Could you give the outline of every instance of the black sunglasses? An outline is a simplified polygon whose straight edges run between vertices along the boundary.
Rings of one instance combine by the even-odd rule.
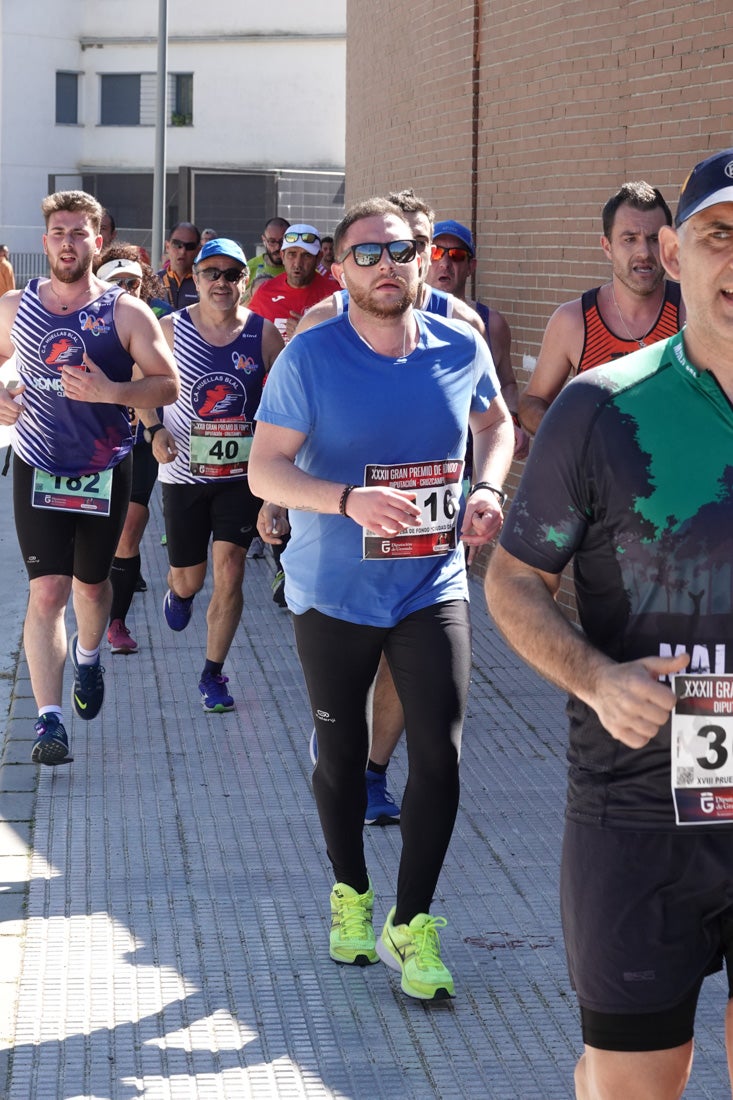
[[[382,253],[386,250],[391,260],[397,264],[405,264],[414,260],[417,252],[417,241],[411,240],[398,240],[380,243],[374,242],[366,242],[352,246],[336,261],[342,264],[350,252],[358,266],[375,266],[381,259]]]
[[[194,251],[199,248],[199,244],[196,242],[185,242],[175,238],[172,238],[169,243],[176,248],[180,249],[184,249],[187,251]]]
[[[305,243],[310,244],[317,242],[320,244],[320,238],[316,234],[309,232],[301,232],[287,231],[284,235],[283,240],[285,243],[294,244],[299,240],[301,240]]]
[[[215,282],[222,276],[228,283],[235,283],[241,278],[244,272],[244,268],[230,268],[222,270],[215,267],[205,268],[198,267],[196,270],[197,275],[207,281]]]

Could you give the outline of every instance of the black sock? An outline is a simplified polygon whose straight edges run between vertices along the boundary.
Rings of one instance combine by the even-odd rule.
[[[127,558],[114,557],[110,573],[113,592],[112,604],[110,611],[110,620],[118,619],[125,620],[131,604],[140,572],[141,559],[139,554],[133,557]]]
[[[388,763],[383,765],[375,763],[373,760],[369,759],[367,766],[367,770],[374,772],[378,774],[383,775],[387,773]]]
[[[223,662],[214,662],[207,659],[200,679],[203,679],[209,675],[215,677],[221,675],[223,666]]]

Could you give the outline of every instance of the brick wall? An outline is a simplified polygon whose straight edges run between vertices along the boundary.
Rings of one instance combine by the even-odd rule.
[[[455,217],[474,227],[479,251],[476,293],[504,313],[512,328],[515,367],[521,387],[538,352],[546,320],[558,304],[607,279],[607,264],[599,246],[601,207],[625,180],[644,178],[661,189],[674,211],[680,186],[690,168],[710,152],[733,145],[733,103],[731,83],[733,19],[729,0],[595,0],[495,0],[417,0],[409,5],[386,0],[348,0],[346,202],[409,185],[431,202],[440,217]],[[522,467],[515,464],[508,487],[515,486]]]

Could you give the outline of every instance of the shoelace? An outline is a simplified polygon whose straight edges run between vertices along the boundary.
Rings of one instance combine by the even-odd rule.
[[[360,938],[364,935],[370,919],[368,909],[364,902],[359,896],[349,897],[337,895],[338,899],[338,913],[339,923],[345,938]]]
[[[442,960],[440,956],[440,944],[437,929],[447,927],[447,919],[443,917],[429,917],[423,925],[412,933],[415,940],[415,952],[419,966],[423,968],[442,967]]]

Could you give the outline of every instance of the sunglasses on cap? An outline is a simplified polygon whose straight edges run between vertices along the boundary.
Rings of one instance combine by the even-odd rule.
[[[283,241],[288,244],[295,244],[299,240],[300,240],[307,244],[320,243],[320,237],[316,234],[309,232],[299,232],[287,231],[283,237]]]
[[[446,254],[450,260],[456,262],[463,262],[471,258],[471,254],[468,249],[460,247],[445,247],[437,245],[432,245],[431,258],[433,262],[439,262]]]
[[[200,247],[198,242],[185,242],[173,237],[169,243],[176,248],[180,249],[184,249],[187,251],[195,251]]]
[[[417,253],[417,241],[411,240],[398,240],[380,243],[376,242],[367,242],[351,246],[337,261],[341,264],[351,252],[357,265],[363,267],[377,265],[381,259],[382,253],[386,250],[391,260],[397,264],[405,264],[413,261]]]
[[[141,279],[138,277],[128,277],[116,278],[110,277],[108,281],[113,282],[117,285],[122,287],[129,292],[136,290],[141,284]]]
[[[199,277],[207,281],[215,282],[222,276],[228,283],[235,283],[241,278],[244,272],[244,268],[230,268],[222,270],[215,267],[203,268],[198,267],[196,273]]]

